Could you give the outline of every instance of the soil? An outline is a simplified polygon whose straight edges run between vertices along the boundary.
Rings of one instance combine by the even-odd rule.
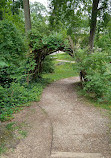
[[[14,150],[10,149],[10,151],[3,155],[2,158],[45,158],[58,157],[56,158],[64,157],[71,158],[69,157],[76,158],[111,158],[111,155],[109,127],[110,120],[107,116],[107,112],[87,103],[77,95],[76,89],[74,83],[79,81],[79,77],[72,77],[74,78],[63,79],[55,82],[49,85],[44,91],[42,95],[41,101],[39,103],[35,103],[30,107],[25,109],[19,113],[15,115],[15,120],[12,121],[26,122],[28,125],[28,136],[24,139],[21,140]]]

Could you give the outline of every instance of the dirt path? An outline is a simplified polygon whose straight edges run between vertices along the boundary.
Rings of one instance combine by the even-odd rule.
[[[29,131],[29,135],[23,140],[17,146],[13,153],[9,151],[8,155],[5,155],[1,158],[54,158],[52,157],[61,158],[66,158],[64,157],[71,158],[111,158],[110,152],[110,148],[109,144],[110,144],[108,133],[108,126],[109,120],[104,114],[104,110],[100,111],[100,110],[90,105],[87,105],[77,97],[76,91],[74,89],[74,82],[78,81],[77,77],[73,78],[65,79],[58,81],[51,84],[44,90],[41,101],[39,103],[40,108],[34,104],[28,111],[21,112],[26,114],[21,118],[26,120],[31,126],[31,128]],[[34,109],[34,113],[32,114],[30,109]],[[22,115],[20,112],[18,119]],[[44,109],[44,111],[40,109]]]
[[[58,61],[66,63],[75,63],[75,61],[62,60],[56,59],[56,61]]]

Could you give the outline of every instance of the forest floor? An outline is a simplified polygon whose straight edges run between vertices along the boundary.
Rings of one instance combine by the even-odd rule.
[[[17,114],[16,113],[14,121],[24,122],[27,126],[28,135],[17,144],[14,149],[10,149],[8,152],[1,156],[1,158],[54,158],[52,157],[61,158],[66,158],[64,157],[71,158],[111,158],[111,142],[110,138],[109,129],[110,120],[108,117],[107,111],[103,109],[95,107],[89,103],[86,103],[81,97],[77,95],[76,87],[76,83],[79,81],[78,77],[73,77],[64,79],[51,83],[44,91],[42,95],[41,101],[38,103],[33,103],[33,105],[27,108],[24,108],[24,110]]]

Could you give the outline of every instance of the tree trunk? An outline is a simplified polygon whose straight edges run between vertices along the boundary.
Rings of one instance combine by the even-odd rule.
[[[15,12],[14,8],[15,10],[14,5],[15,5],[14,2],[15,4],[14,0],[13,0],[13,4],[12,11],[12,15],[14,15],[14,10]]]
[[[91,52],[93,50],[94,42],[95,33],[96,29],[97,18],[98,6],[100,0],[93,0],[92,8],[92,12],[90,26],[90,36],[89,40],[90,50]]]
[[[27,33],[30,29],[31,31],[31,24],[30,11],[29,0],[23,0],[24,11],[25,21],[25,30]]]
[[[3,20],[3,12],[4,11],[0,10],[0,20]]]

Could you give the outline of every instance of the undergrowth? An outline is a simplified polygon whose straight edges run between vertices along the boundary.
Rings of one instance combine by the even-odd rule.
[[[94,96],[92,93],[86,93],[86,92],[83,88],[81,82],[78,82],[74,84],[74,88],[76,89],[78,96],[83,97],[81,99],[85,100],[84,101],[92,104],[96,107],[98,107],[108,110],[111,115],[111,103],[103,102],[99,102],[97,98],[95,97]]]
[[[0,94],[0,121],[5,121],[9,120],[13,118],[13,113],[17,113],[16,112],[21,110],[24,106],[29,106],[31,101],[39,101],[40,99],[40,97],[44,87],[49,83],[49,81],[45,79],[39,79],[35,82],[27,84],[25,81],[25,83],[21,85],[20,83],[12,83],[10,87],[8,88],[2,88],[4,87],[0,86],[0,92],[3,92],[1,93]]]

